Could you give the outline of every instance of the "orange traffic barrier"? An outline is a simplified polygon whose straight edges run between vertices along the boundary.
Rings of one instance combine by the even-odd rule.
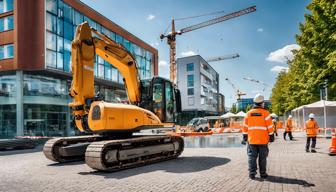
[[[329,155],[336,155],[336,133],[334,133],[331,140],[331,145],[329,149]]]
[[[199,136],[212,135],[213,133],[213,131],[208,131],[210,132],[168,132],[167,134],[175,136]]]

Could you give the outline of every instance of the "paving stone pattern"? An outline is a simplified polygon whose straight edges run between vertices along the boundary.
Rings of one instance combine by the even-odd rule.
[[[178,159],[113,173],[105,173],[93,171],[82,162],[62,164],[56,164],[46,159],[40,149],[20,151],[0,152],[0,191],[11,191],[15,192],[24,191],[72,191],[130,191],[134,192],[141,191],[162,191],[177,192],[200,191],[204,192],[211,191],[260,191],[264,192],[283,191],[313,191],[320,192],[325,191],[336,192],[336,157],[327,155],[330,139],[318,138],[317,143],[317,153],[305,153],[305,138],[299,133],[294,133],[295,141],[283,141],[281,136],[274,143],[270,144],[270,154],[268,160],[268,169],[269,179],[261,180],[257,174],[257,180],[250,180],[248,177],[246,147],[234,148],[187,148]]]

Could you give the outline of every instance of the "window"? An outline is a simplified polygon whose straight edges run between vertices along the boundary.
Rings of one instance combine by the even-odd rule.
[[[4,59],[8,59],[13,58],[14,54],[14,48],[13,44],[10,44],[6,45],[0,46],[0,60]]]
[[[57,53],[57,68],[63,70],[63,54],[61,53]]]
[[[11,11],[13,11],[13,6],[14,8],[13,4],[13,0],[0,0],[0,14]]]
[[[60,18],[58,18],[57,21],[57,34],[61,36],[64,36],[64,29],[63,31],[64,27],[64,25],[63,27],[64,23],[63,20]]]
[[[58,36],[57,37],[57,51],[60,52],[64,52],[63,39],[62,37]]]
[[[116,42],[120,44],[123,44],[123,37],[117,34],[116,37]]]
[[[72,41],[74,37],[73,26],[73,25],[67,22],[64,22],[64,38],[69,40]]]
[[[103,78],[104,78],[104,65],[100,64],[98,64],[98,77]]]
[[[74,24],[77,25],[81,24],[83,21],[83,15],[80,13],[76,11],[74,11]]]
[[[165,82],[165,96],[166,104],[165,102],[166,108],[166,122],[173,122],[174,120],[174,105],[173,92],[172,87],[170,83],[171,82]]]
[[[194,97],[189,97],[188,100],[188,105],[190,106],[194,105]]]
[[[118,82],[118,70],[116,68],[112,67],[112,81]]]
[[[56,35],[52,33],[48,32],[46,32],[46,48],[49,49],[56,51]]]
[[[13,16],[9,16],[7,17],[1,18],[0,21],[0,32],[11,30],[13,30],[14,26],[14,23]]]
[[[187,71],[194,71],[194,64],[193,63],[189,63],[185,66],[187,66]]]
[[[64,71],[69,72],[70,72],[71,66],[70,68],[71,62],[71,53],[67,51],[64,51],[64,56],[63,60],[64,64],[63,63],[64,67]]]
[[[65,21],[71,24],[73,23],[72,20],[73,22],[72,16],[73,14],[72,13],[73,9],[69,6],[65,4],[63,4],[64,22]]]
[[[123,79],[124,79],[120,72],[118,70],[118,82],[122,84],[123,83]]]
[[[107,62],[105,62],[105,79],[110,80],[112,80],[111,72],[112,74],[111,69],[111,65]]]
[[[56,68],[56,52],[48,50],[46,50],[46,63],[47,67]]]
[[[57,20],[56,16],[53,15],[49,13],[47,13],[46,16],[46,29],[52,32],[55,32],[56,34],[57,30]]]
[[[188,88],[187,93],[189,95],[194,95],[194,88]]]
[[[46,10],[52,13],[57,14],[57,0],[46,0]]]
[[[194,75],[188,75],[187,78],[187,86],[189,87],[193,87],[194,85]]]

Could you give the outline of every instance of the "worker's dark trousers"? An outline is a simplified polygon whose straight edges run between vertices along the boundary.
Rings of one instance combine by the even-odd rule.
[[[286,136],[288,132],[289,139],[292,140],[293,138],[292,133],[290,130],[289,132],[285,131],[284,134],[284,140],[286,140]]]
[[[306,148],[306,150],[309,150],[310,144],[310,140],[312,140],[311,149],[315,149],[316,143],[316,138],[318,137],[314,136],[316,137],[307,137]]]
[[[256,175],[257,173],[257,160],[258,158],[259,170],[260,174],[265,174],[266,172],[267,161],[267,157],[269,152],[268,145],[252,145],[248,144],[247,149],[248,158],[249,172],[250,175]]]

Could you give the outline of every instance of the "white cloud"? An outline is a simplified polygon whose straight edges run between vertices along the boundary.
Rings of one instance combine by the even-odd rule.
[[[291,51],[300,49],[300,46],[296,44],[289,44],[291,45],[286,45],[286,46],[282,48],[270,53],[266,59],[268,61],[282,63],[287,63],[288,60],[292,60],[294,57],[293,52]]]
[[[168,62],[164,60],[160,60],[158,64],[160,65],[158,66],[167,66],[168,64]]]
[[[149,14],[146,19],[146,20],[151,21],[149,20],[154,20],[155,19],[155,15]]]
[[[288,67],[280,66],[274,66],[270,71],[277,73],[281,72],[282,71],[286,71],[287,72],[289,68]]]
[[[187,51],[185,52],[181,52],[181,56],[184,57],[186,57],[196,55],[196,53],[192,51]]]
[[[152,47],[157,46],[160,44],[157,42],[152,43],[150,44]]]
[[[258,27],[257,32],[263,32],[263,28],[259,28]]]

